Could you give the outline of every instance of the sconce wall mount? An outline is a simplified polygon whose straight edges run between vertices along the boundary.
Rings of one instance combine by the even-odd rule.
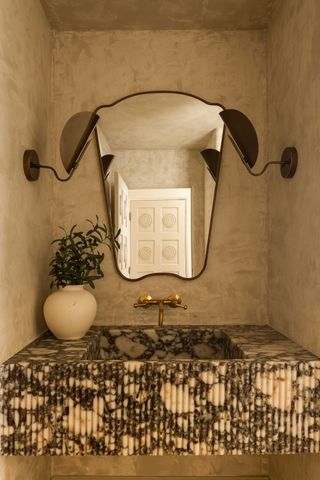
[[[40,166],[39,158],[37,152],[34,150],[25,150],[23,158],[23,167],[26,178],[30,181],[34,181],[38,180],[40,173],[40,169],[39,164]]]
[[[281,174],[283,178],[292,178],[295,174],[297,168],[298,160],[298,155],[297,151],[295,147],[287,147],[283,150],[280,165]]]

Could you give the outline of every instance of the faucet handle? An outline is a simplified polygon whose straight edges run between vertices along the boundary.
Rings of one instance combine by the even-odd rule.
[[[152,299],[151,295],[147,294],[145,294],[138,297],[137,303],[134,304],[134,308],[142,307],[146,308],[150,306],[150,303]]]
[[[168,301],[178,304],[181,304],[182,300],[180,295],[178,294],[171,294],[173,295],[169,295],[167,298]]]
[[[178,307],[184,309],[185,311],[188,307],[185,303],[184,305],[176,303],[174,306],[174,307]]]
[[[145,304],[151,301],[152,300],[152,296],[148,294],[144,294],[140,296],[139,295],[138,302],[139,304],[143,304],[143,303]]]
[[[173,294],[167,297],[167,301],[171,302],[169,304],[172,308],[176,308],[179,307],[184,309],[185,310],[188,308],[187,305],[183,305],[181,304],[182,302],[181,296],[178,294]]]

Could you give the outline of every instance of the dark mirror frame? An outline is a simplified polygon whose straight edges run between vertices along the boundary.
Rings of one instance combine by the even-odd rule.
[[[192,277],[183,277],[175,273],[157,272],[144,275],[138,278],[129,278],[122,274],[118,266],[116,250],[113,247],[113,260],[117,273],[124,279],[131,282],[136,282],[152,276],[172,276],[182,280],[191,281],[199,278],[205,270],[207,265],[212,233],[213,218],[214,214],[218,190],[221,162],[225,137],[226,133],[226,129],[224,126],[223,132],[217,172],[216,177],[216,184],[215,191],[210,218],[210,223],[208,235],[207,245],[203,267],[199,273]],[[178,94],[188,96],[196,99],[208,105],[217,106],[224,110],[226,109],[222,104],[215,102],[210,102],[196,95],[180,91],[168,90],[156,90],[154,91],[144,91],[127,95],[109,104],[102,104],[95,109],[94,113],[99,115],[99,110],[112,107],[125,100],[136,96],[150,94],[161,94],[165,93],[170,94]],[[108,174],[102,158],[100,154],[98,136],[97,130],[95,129],[96,148],[98,153],[104,195],[108,222],[110,228],[114,228],[109,197],[106,185]],[[107,167],[109,167],[111,162],[109,162]]]

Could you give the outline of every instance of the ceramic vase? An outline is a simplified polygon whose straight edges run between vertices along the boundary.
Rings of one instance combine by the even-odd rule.
[[[48,296],[44,304],[44,316],[49,330],[54,334],[56,338],[64,340],[74,340],[82,338],[86,333],[92,324],[96,315],[97,305],[95,298],[89,291],[84,288],[84,285],[68,285],[61,288]]]

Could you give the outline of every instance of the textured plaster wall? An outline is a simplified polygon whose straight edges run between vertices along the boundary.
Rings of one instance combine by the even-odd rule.
[[[320,125],[319,121],[320,101],[320,59],[319,55],[320,35],[320,4],[318,0],[283,0],[273,18],[268,34],[268,134],[270,148],[269,153],[270,159],[278,158],[286,145],[295,145],[299,154],[299,165],[295,178],[287,182],[283,181],[276,170],[268,176],[269,238],[269,312],[271,325],[283,332],[318,355],[320,354],[320,262],[319,258],[320,220],[320,207],[319,184],[320,172],[319,153]],[[271,479],[276,480],[317,480],[320,476],[320,455],[306,455],[304,456],[274,457],[271,463]]]
[[[149,90],[178,90],[192,93],[210,101],[241,109],[254,119],[261,141],[261,155],[258,163],[264,163],[266,111],[266,57],[264,32],[210,32],[202,31],[132,32],[115,31],[95,33],[55,33],[53,86],[54,106],[54,145],[56,152],[56,166],[62,171],[57,148],[60,132],[66,120],[77,111],[93,109],[99,105],[109,103],[130,93]],[[95,294],[99,305],[96,323],[156,323],[157,312],[151,309],[143,312],[134,310],[132,305],[140,294],[147,291],[154,295],[166,295],[177,290],[190,308],[182,313],[170,308],[165,313],[165,323],[267,323],[266,300],[267,219],[266,210],[266,178],[253,179],[247,174],[230,145],[226,143],[218,193],[208,267],[203,275],[195,281],[182,281],[172,277],[152,277],[137,283],[123,280],[116,274],[108,252],[104,265],[105,279],[97,282]],[[128,475],[136,474],[190,475],[213,475],[266,474],[267,461],[258,457],[235,458],[179,458],[149,459],[145,458],[95,459],[53,459],[54,473],[70,473],[85,474],[104,473]],[[92,144],[72,180],[65,185],[54,181],[54,205],[53,226],[78,224],[85,227],[84,218],[105,217],[102,187],[95,148]]]
[[[185,91],[198,95],[209,101],[240,109],[250,116],[257,127],[261,143],[260,164],[264,162],[266,109],[266,74],[265,35],[262,31],[224,32],[194,31],[109,31],[111,32],[59,33],[55,34],[53,87],[54,103],[54,146],[57,147],[60,132],[66,119],[76,111],[93,109],[102,103],[109,103],[130,93],[148,90],[164,89]],[[156,323],[157,313],[151,309],[146,312],[136,311],[131,307],[138,295],[146,291],[156,295],[166,295],[177,290],[190,308],[185,312],[170,311],[165,313],[165,321],[172,323],[225,323],[240,322],[263,323],[267,321],[266,304],[266,258],[267,252],[266,219],[266,178],[254,179],[248,176],[228,141],[225,148],[213,228],[213,238],[210,246],[209,263],[205,273],[196,281],[187,282],[168,277],[152,277],[138,283],[124,281],[115,272],[109,256],[104,264],[105,279],[97,282],[96,295],[99,307],[96,323]],[[83,220],[96,214],[105,217],[102,189],[95,149],[92,144],[70,183],[62,184],[54,183],[54,205],[53,220],[55,227],[59,225],[83,224]],[[56,166],[61,169],[58,152],[56,148]]]
[[[43,175],[39,182],[32,184],[26,180],[22,167],[23,151],[28,148],[35,148],[42,159],[46,160],[48,156],[47,142],[50,101],[51,69],[51,35],[45,18],[41,8],[36,0],[0,0],[0,143],[1,147],[0,178],[0,303],[1,316],[0,329],[0,360],[4,360],[23,346],[45,328],[42,318],[41,303],[47,290],[44,280],[47,273],[48,242],[51,237],[50,227],[51,185],[48,175]]]
[[[51,56],[51,36],[48,25],[38,1],[34,0],[1,0],[0,5],[0,143],[1,147],[0,172],[0,307],[1,314],[0,327],[0,362],[13,354],[45,329],[41,313],[42,302],[47,292],[47,287],[44,281],[47,271],[48,244],[51,237],[49,224],[50,219],[51,185],[46,175],[38,184],[33,185],[24,178],[22,167],[23,152],[27,148],[36,148],[43,159],[47,154],[48,121],[50,102]],[[49,478],[50,459],[44,458],[2,458],[0,460],[0,480],[43,480]]]
[[[41,312],[42,302],[47,292],[46,278],[48,254],[48,244],[51,237],[50,226],[51,184],[47,175],[43,175],[39,183],[33,185],[26,180],[23,173],[22,162],[23,153],[26,148],[36,148],[43,159],[47,156],[47,142],[50,99],[52,42],[49,27],[38,0],[1,0],[0,5],[0,143],[1,147],[0,174],[0,307],[1,314],[0,327],[0,357],[1,361],[14,353],[45,329]],[[49,459],[0,458],[0,480],[10,480],[23,478],[27,480],[42,480],[48,477]]]

